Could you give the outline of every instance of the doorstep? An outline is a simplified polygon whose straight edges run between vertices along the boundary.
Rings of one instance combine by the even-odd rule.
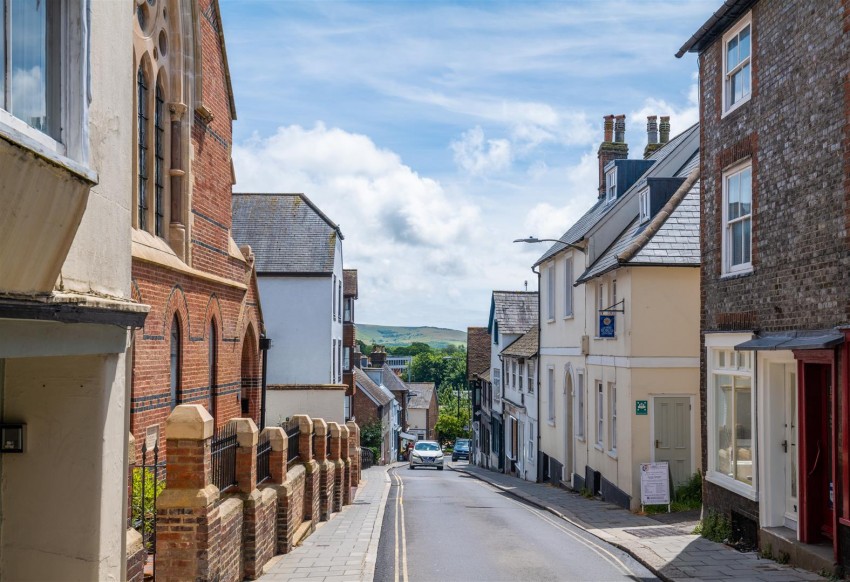
[[[835,574],[838,566],[834,558],[832,545],[828,543],[814,544],[805,544],[797,540],[796,532],[787,527],[774,527],[770,528],[762,528],[760,532],[760,547],[763,554],[769,546],[773,559],[776,559],[780,552],[787,553],[790,559],[789,563],[794,566],[818,573],[823,571]]]

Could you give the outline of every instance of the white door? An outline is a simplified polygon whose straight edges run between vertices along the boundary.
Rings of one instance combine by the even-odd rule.
[[[797,397],[796,364],[785,364],[784,369],[785,417],[785,432],[783,446],[786,456],[786,505],[785,516],[786,526],[796,531],[798,519],[798,453],[797,440],[798,434],[797,423]]]
[[[654,461],[668,461],[674,488],[684,483],[690,478],[692,461],[691,452],[691,424],[690,397],[655,397],[653,402],[654,410]]]

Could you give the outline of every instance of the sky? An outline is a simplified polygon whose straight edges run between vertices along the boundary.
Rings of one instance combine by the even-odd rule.
[[[491,290],[537,290],[537,276],[530,268],[548,247],[511,242],[523,237],[557,238],[594,203],[598,184],[596,151],[602,138],[603,115],[625,113],[630,157],[643,157],[647,115],[671,115],[672,136],[698,121],[697,60],[692,53],[679,60],[673,55],[721,4],[720,0],[594,0],[549,2],[480,0],[461,2],[426,1],[220,0],[236,108],[233,155],[238,192],[298,192],[306,195],[342,228],[344,268],[358,268],[359,288],[355,320],[360,323],[465,328],[488,325]]]

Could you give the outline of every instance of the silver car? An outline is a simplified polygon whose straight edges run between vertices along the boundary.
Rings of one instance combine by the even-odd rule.
[[[435,441],[417,441],[410,453],[409,460],[409,469],[414,469],[417,467],[434,467],[442,471],[444,458],[442,450],[439,444]]]

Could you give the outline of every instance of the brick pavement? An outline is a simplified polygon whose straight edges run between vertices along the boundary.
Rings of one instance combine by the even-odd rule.
[[[762,559],[754,552],[742,553],[722,544],[715,543],[692,533],[694,523],[674,524],[662,523],[649,517],[637,515],[619,507],[599,500],[585,498],[578,494],[546,484],[532,483],[463,463],[450,463],[449,467],[476,477],[550,512],[578,526],[599,538],[625,551],[666,581],[723,580],[786,582],[821,580],[825,579],[810,572],[782,565],[770,560]]]
[[[356,582],[373,580],[384,510],[390,487],[388,472],[389,466],[376,466],[363,471],[362,478],[353,503],[344,507],[340,513],[335,513],[330,521],[320,523],[315,533],[306,538],[303,543],[288,554],[276,557],[268,564],[259,580],[270,582],[284,581],[291,582]]]

